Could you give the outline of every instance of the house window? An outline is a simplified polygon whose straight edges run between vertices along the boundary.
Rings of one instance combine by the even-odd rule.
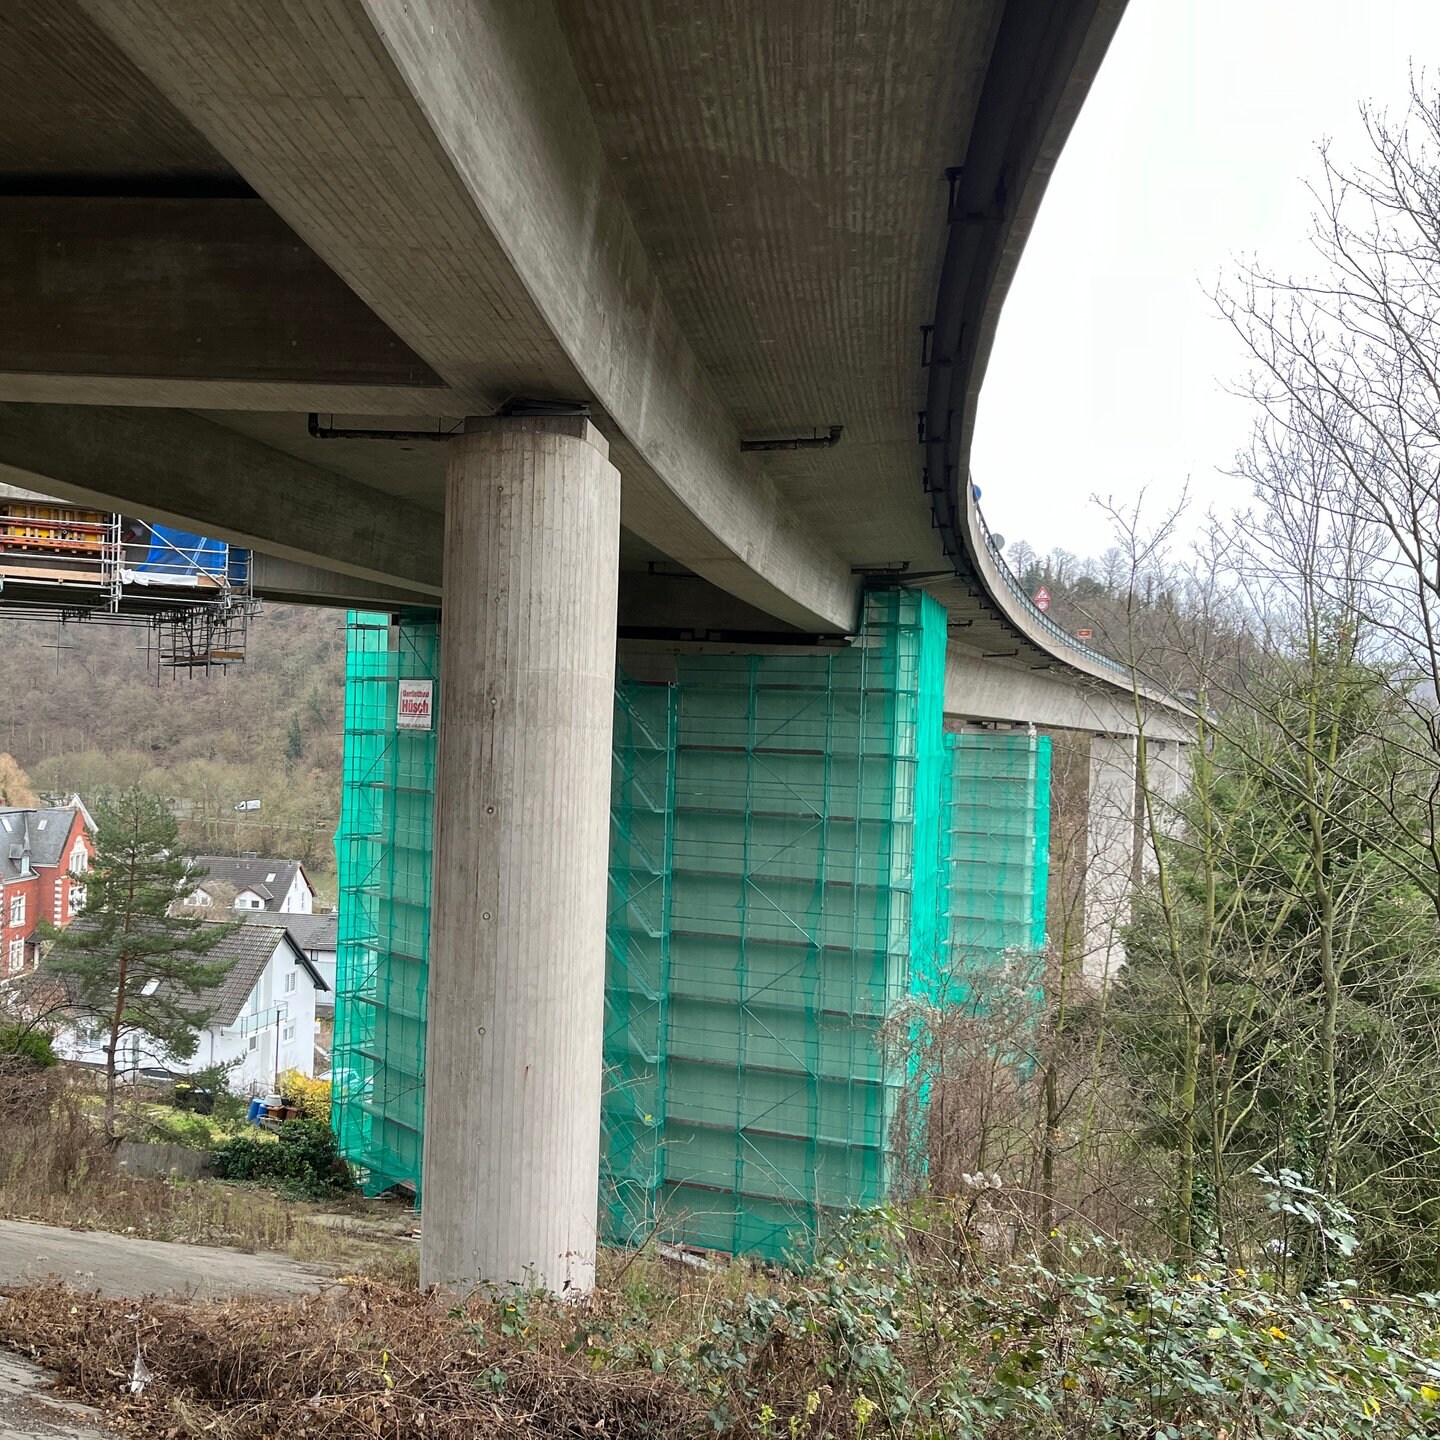
[[[25,940],[21,938],[10,941],[8,948],[8,967],[11,973],[16,973],[23,969],[25,964]]]
[[[70,871],[77,874],[84,873],[88,870],[89,856],[83,841],[77,841],[71,852]]]
[[[296,1030],[296,1024],[292,1021],[284,1026],[282,1034],[282,1039],[283,1043],[290,1043],[295,1040]]]
[[[286,973],[284,977],[283,989],[284,993],[288,994],[292,993],[296,990],[298,978],[297,973],[293,970]]]
[[[25,923],[26,913],[26,898],[23,893],[11,897],[9,907],[9,924],[14,925],[20,925]]]
[[[256,1050],[258,1047],[258,1035],[253,1034],[249,1037],[248,1044],[248,1049],[252,1051]]]
[[[81,910],[86,903],[88,891],[86,886],[72,883],[69,888],[69,908],[72,915]]]
[[[184,903],[188,905],[202,907],[209,907],[212,903],[212,898],[205,892],[198,890],[186,898]]]

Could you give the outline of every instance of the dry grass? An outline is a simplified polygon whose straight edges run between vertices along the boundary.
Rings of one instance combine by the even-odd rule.
[[[121,1171],[89,1113],[87,1086],[61,1071],[0,1074],[0,1202],[0,1216],[77,1229],[95,1229],[158,1240],[228,1247],[247,1252],[281,1252],[306,1263],[334,1265],[340,1273],[369,1275],[398,1283],[413,1282],[419,1276],[415,1242],[380,1233],[406,1214],[403,1206],[356,1197],[326,1204],[289,1201],[267,1190],[206,1179],[192,1181],[141,1177]],[[376,1225],[376,1233],[328,1228],[312,1223],[315,1215],[338,1212]]]
[[[57,1371],[61,1388],[105,1409],[107,1421],[124,1434],[155,1440],[201,1434],[220,1440],[268,1440],[275,1436],[382,1437],[386,1440],[481,1440],[485,1437],[700,1437],[714,1434],[705,1402],[668,1376],[643,1367],[596,1366],[584,1345],[586,1327],[607,1305],[603,1298],[583,1307],[553,1306],[542,1335],[504,1336],[493,1323],[495,1306],[477,1301],[472,1311],[446,1311],[418,1292],[363,1281],[333,1285],[320,1295],[286,1304],[249,1299],[198,1305],[76,1296],[58,1285],[19,1289],[0,1314],[0,1341]],[[127,1393],[138,1347],[154,1380],[138,1397]]]

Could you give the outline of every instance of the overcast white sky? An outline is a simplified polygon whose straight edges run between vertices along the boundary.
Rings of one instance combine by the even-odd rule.
[[[1246,372],[1246,360],[1206,294],[1246,256],[1284,272],[1308,269],[1306,237],[1312,203],[1303,182],[1319,177],[1316,142],[1329,136],[1337,153],[1361,153],[1358,105],[1363,99],[1401,110],[1407,99],[1411,63],[1440,75],[1440,0],[1132,0],[1048,191],[1004,312],[981,399],[972,466],[989,524],[1008,539],[1095,556],[1112,543],[1110,522],[1092,496],[1131,502],[1143,489],[1158,508],[1188,481],[1200,508],[1245,506],[1247,490],[1224,475],[1249,432],[1250,408],[1225,390]]]

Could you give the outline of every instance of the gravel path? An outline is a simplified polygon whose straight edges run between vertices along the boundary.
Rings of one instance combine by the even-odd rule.
[[[275,1254],[246,1254],[234,1250],[149,1240],[97,1231],[77,1231],[16,1221],[0,1221],[0,1284],[12,1285],[53,1276],[76,1288],[122,1298],[161,1294],[210,1299],[241,1293],[260,1293],[287,1298],[323,1285],[330,1272]]]

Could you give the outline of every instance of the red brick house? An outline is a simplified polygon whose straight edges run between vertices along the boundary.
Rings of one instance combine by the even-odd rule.
[[[0,979],[16,975],[33,966],[39,950],[35,932],[42,918],[63,929],[85,903],[85,874],[94,855],[94,821],[77,796],[67,806],[36,808],[0,806],[0,948]]]

